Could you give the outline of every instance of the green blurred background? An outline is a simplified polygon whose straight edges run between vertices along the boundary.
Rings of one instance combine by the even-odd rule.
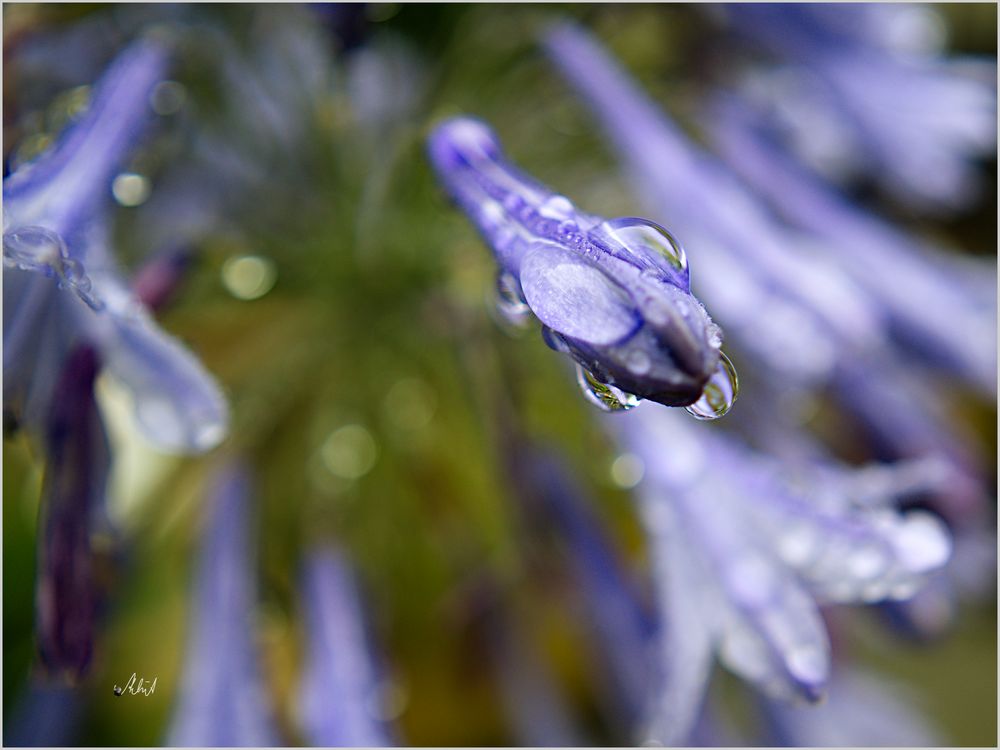
[[[643,571],[645,553],[627,490],[616,485],[610,468],[617,454],[572,384],[562,359],[551,354],[534,328],[518,336],[496,323],[490,305],[496,269],[466,218],[447,204],[423,157],[423,137],[436,119],[464,111],[492,122],[515,162],[583,207],[607,216],[635,214],[638,205],[586,112],[540,54],[535,38],[548,20],[577,17],[606,42],[645,87],[682,119],[720,70],[720,51],[704,13],[687,6],[605,5],[373,5],[359,10],[363,43],[346,50],[328,33],[335,85],[294,115],[307,125],[292,154],[261,153],[272,179],[246,190],[224,231],[210,232],[197,243],[198,261],[175,303],[158,317],[164,328],[183,339],[222,382],[234,411],[231,437],[211,455],[193,458],[159,457],[133,433],[113,384],[102,381],[101,392],[118,458],[109,503],[122,537],[100,540],[101,575],[110,593],[91,674],[81,686],[86,700],[82,745],[154,745],[162,742],[179,680],[207,478],[229,455],[245,456],[255,472],[259,510],[259,641],[270,693],[289,732],[294,732],[296,682],[304,648],[296,574],[303,549],[330,540],[346,547],[363,581],[378,642],[388,661],[401,735],[407,744],[488,745],[513,743],[476,630],[485,597],[521,623],[598,741],[612,741],[599,716],[587,637],[559,547],[527,530],[498,448],[498,420],[505,413],[521,433],[560,448],[583,485],[591,489],[595,510],[636,571]],[[993,601],[964,607],[956,630],[933,644],[902,640],[862,607],[848,620],[850,656],[907,685],[950,743],[988,746],[996,743],[996,613]],[[34,668],[33,588],[41,463],[25,434],[12,434],[3,441],[4,716],[6,720]],[[353,59],[369,50],[406,51],[396,79],[409,102],[401,112],[375,124],[363,120],[345,82]],[[320,24],[308,11],[291,7],[202,7],[189,11],[224,30],[250,55],[263,26],[286,14],[291,24]],[[4,6],[5,40],[127,12],[102,6]],[[995,179],[979,208],[961,219],[918,227],[975,253],[990,254],[996,247]],[[996,6],[942,5],[955,50],[995,54]],[[207,119],[235,128],[192,48],[175,76]],[[125,207],[115,215],[120,255],[134,268],[147,248],[134,209]],[[132,673],[159,678],[155,697],[125,702],[111,692]],[[5,121],[5,152],[28,134],[22,121]],[[995,411],[981,417],[982,440],[995,446]],[[18,95],[17,65],[5,74],[5,102]],[[154,197],[163,161],[146,153]]]

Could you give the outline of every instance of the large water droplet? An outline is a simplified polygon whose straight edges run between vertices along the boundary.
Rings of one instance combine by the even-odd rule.
[[[531,318],[531,309],[521,297],[517,280],[510,272],[503,272],[498,275],[496,285],[496,310],[503,320],[518,328],[524,328],[529,325]]]
[[[562,337],[547,326],[542,325],[542,337],[545,344],[551,349],[559,353],[568,354],[571,350]]]
[[[710,378],[698,400],[685,409],[699,420],[716,420],[729,412],[739,393],[739,387],[737,373],[732,363],[724,353],[720,351],[720,360],[716,371]]]
[[[639,399],[634,395],[626,392],[614,386],[599,381],[594,375],[581,365],[577,364],[577,378],[580,389],[588,401],[602,410],[608,412],[629,410],[638,405]]]
[[[559,195],[553,195],[546,200],[540,208],[541,215],[548,218],[563,220],[567,220],[572,218],[574,214],[574,209],[573,205],[566,197]]]
[[[633,255],[649,265],[665,271],[684,288],[689,287],[689,274],[686,254],[680,243],[665,229],[659,225],[645,219],[629,217],[624,217],[605,221],[592,231],[605,238],[610,239],[620,244]]]

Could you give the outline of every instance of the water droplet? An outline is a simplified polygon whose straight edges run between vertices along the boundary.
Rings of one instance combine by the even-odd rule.
[[[699,400],[685,409],[699,420],[714,420],[726,415],[732,407],[739,393],[739,387],[737,373],[732,363],[724,353],[720,351],[720,360],[716,372],[711,376]]]
[[[822,649],[809,645],[801,645],[794,648],[787,656],[786,665],[791,676],[798,680],[809,683],[820,683],[826,678],[829,667],[828,655]]]
[[[870,579],[880,575],[888,564],[888,560],[885,554],[878,547],[870,546],[861,548],[850,554],[848,561],[848,568],[853,577],[860,579]]]
[[[547,218],[558,219],[562,220],[572,218],[574,211],[573,205],[566,197],[559,195],[554,195],[544,202],[540,208],[540,213]]]
[[[151,191],[150,181],[144,176],[134,173],[123,173],[114,178],[112,185],[112,192],[117,202],[122,206],[131,207],[139,206],[147,200]]]
[[[223,284],[232,295],[243,300],[252,300],[260,298],[269,292],[274,285],[276,278],[275,264],[269,259],[258,256],[247,255],[232,257],[226,260],[221,271]]]
[[[580,389],[588,401],[604,411],[608,412],[629,410],[638,405],[639,398],[609,384],[601,382],[587,369],[577,363],[577,378]]]
[[[548,347],[554,351],[564,354],[571,352],[569,347],[561,336],[547,326],[542,326],[542,336],[543,340]]]
[[[626,365],[631,372],[636,375],[644,375],[648,373],[652,366],[652,361],[648,353],[641,349],[632,349],[626,354],[625,359]]]
[[[503,272],[497,276],[496,289],[496,309],[503,320],[518,328],[524,328],[528,326],[531,319],[531,310],[520,294],[519,285],[515,277],[510,272]]]
[[[22,269],[40,271],[52,277],[60,267],[64,259],[68,257],[68,252],[62,239],[56,232],[40,226],[28,226],[3,234],[3,253],[5,265],[16,266]]]
[[[645,219],[628,217],[605,221],[592,231],[606,239],[610,239],[621,245],[633,255],[646,263],[662,270],[668,270],[671,276],[685,288],[689,285],[689,274],[686,254],[680,243],[665,229],[659,225]],[[663,260],[668,264],[664,268]]]

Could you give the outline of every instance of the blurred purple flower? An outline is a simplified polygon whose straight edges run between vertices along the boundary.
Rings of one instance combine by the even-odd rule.
[[[8,715],[5,711],[3,731],[4,745],[8,747],[64,747],[76,744],[78,731],[84,716],[84,705],[78,689],[30,681],[28,687],[15,704]]]
[[[362,603],[350,569],[340,554],[331,550],[312,553],[306,561],[303,578],[303,590],[308,638],[308,651],[299,693],[302,729],[307,740],[317,746],[379,747],[395,745],[383,704],[386,683],[381,677],[371,649],[362,611]]]
[[[641,599],[638,588],[617,556],[613,546],[588,505],[587,496],[558,456],[522,439],[507,441],[509,470],[518,499],[523,505],[529,519],[552,531],[565,549],[569,568],[593,637],[596,654],[595,661],[604,669],[597,688],[613,722],[623,733],[625,742],[635,741],[634,731],[646,710],[656,666],[656,621]]]
[[[525,316],[532,312],[544,325],[547,344],[571,357],[581,366],[581,385],[593,395],[591,401],[607,410],[631,408],[639,397],[672,406],[689,406],[699,417],[713,418],[726,412],[735,397],[735,375],[721,351],[722,333],[690,291],[689,271],[683,249],[662,227],[641,218],[606,219],[581,213],[568,199],[527,178],[506,161],[495,134],[481,121],[457,117],[438,126],[428,139],[429,158],[449,193],[474,223],[493,250],[500,269],[498,288],[506,310]]]
[[[928,7],[902,6],[894,11],[876,4],[815,5],[739,3],[724,7],[732,30],[784,59],[789,64],[758,76],[751,89],[772,107],[776,118],[799,146],[800,155],[841,172],[863,171],[921,207],[959,208],[967,204],[977,188],[979,176],[972,162],[978,157],[988,157],[996,145],[996,62],[984,59],[946,60],[934,46],[936,11]]]
[[[980,491],[976,451],[939,411],[940,401],[891,347],[886,304],[867,293],[833,260],[834,252],[820,247],[821,240],[783,225],[720,162],[695,147],[671,121],[648,100],[620,67],[584,31],[564,24],[553,29],[546,39],[548,50],[564,75],[591,106],[625,161],[639,192],[653,210],[679,229],[698,250],[701,273],[695,287],[729,331],[731,344],[751,356],[763,378],[757,391],[782,397],[772,408],[787,410],[789,397],[830,384],[841,405],[861,418],[890,458],[936,455],[948,458],[967,478],[948,490],[961,504],[974,504]]]
[[[816,700],[822,695],[829,673],[830,647],[818,604],[871,602],[912,597],[929,573],[946,563],[951,549],[948,534],[936,516],[920,510],[900,514],[893,505],[898,493],[914,491],[913,477],[904,473],[898,482],[886,481],[893,470],[886,468],[876,482],[841,468],[780,463],[753,452],[721,434],[663,412],[641,410],[614,426],[626,448],[644,460],[646,476],[637,491],[653,554],[663,627],[661,662],[666,669],[650,724],[651,737],[666,744],[683,743],[695,720],[708,677],[711,653],[716,651],[723,664],[773,697]]]
[[[55,147],[33,163],[24,166],[4,180],[4,403],[17,419],[37,429],[48,411],[62,363],[75,344],[95,347],[102,365],[131,391],[138,426],[157,447],[174,451],[204,451],[216,445],[226,433],[227,407],[218,387],[191,354],[157,327],[146,310],[125,284],[112,259],[105,211],[112,180],[140,133],[146,118],[149,93],[165,72],[166,52],[157,42],[146,40],[135,43],[118,57],[96,86],[89,110],[65,132]]]
[[[913,348],[916,354],[933,363],[940,363],[995,398],[997,369],[995,284],[970,284],[969,269],[855,205],[801,168],[768,135],[758,114],[746,102],[735,97],[718,97],[704,123],[729,163],[792,222],[823,241],[824,258],[834,262],[881,305],[887,314],[891,333],[901,346]],[[996,263],[979,262],[979,276],[996,281]]]
[[[91,660],[97,593],[91,550],[92,519],[102,510],[110,459],[109,446],[94,397],[93,386],[100,363],[93,349],[84,346],[76,349],[67,357],[55,389],[44,437],[46,471],[42,494],[36,599],[37,634],[40,656],[48,671],[77,679],[84,673]]]
[[[544,41],[559,70],[593,110],[620,153],[641,198],[684,236],[690,247],[697,249],[701,272],[694,280],[695,286],[730,331],[730,337],[788,385],[809,385],[829,378],[841,349],[848,349],[851,356],[861,357],[884,346],[884,331],[880,313],[842,272],[811,250],[808,238],[777,224],[723,165],[691,144],[679,128],[651,103],[612,58],[584,30],[565,24],[553,28]]]
[[[763,713],[768,725],[768,734],[758,739],[762,744],[796,747],[859,747],[866,746],[911,747],[932,747],[944,744],[928,723],[926,713],[917,708],[903,686],[856,669],[841,667],[833,674],[829,699],[822,704],[808,709],[781,703],[766,702]]]
[[[252,512],[250,478],[244,466],[232,465],[221,472],[210,495],[208,522],[204,530],[182,679],[166,744],[178,746],[271,746],[280,741],[260,674],[254,636],[254,620],[256,601],[255,571],[251,531]]]

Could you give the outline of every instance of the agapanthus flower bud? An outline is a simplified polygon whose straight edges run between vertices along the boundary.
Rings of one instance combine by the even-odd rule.
[[[215,446],[225,435],[228,417],[226,404],[216,384],[195,358],[174,339],[161,331],[120,275],[113,260],[105,210],[114,176],[140,135],[148,115],[150,91],[164,75],[167,53],[158,42],[143,40],[124,51],[97,84],[88,111],[68,128],[55,146],[36,161],[22,167],[4,180],[3,252],[4,272],[4,401],[18,420],[38,429],[47,414],[62,361],[76,343],[95,347],[102,365],[132,393],[138,426],[155,445],[173,451],[203,451]]]
[[[606,219],[581,212],[568,199],[529,179],[508,163],[492,130],[478,119],[458,118],[441,123],[429,137],[429,157],[450,195],[475,224],[493,251],[501,272],[500,285],[529,308],[545,327],[546,343],[573,358],[584,370],[582,383],[600,395],[609,386],[615,390],[597,397],[610,409],[633,406],[637,397],[672,406],[690,406],[695,415],[710,419],[727,412],[736,394],[735,370],[721,352],[722,332],[691,292],[687,258],[680,244],[661,226],[641,218]]]

